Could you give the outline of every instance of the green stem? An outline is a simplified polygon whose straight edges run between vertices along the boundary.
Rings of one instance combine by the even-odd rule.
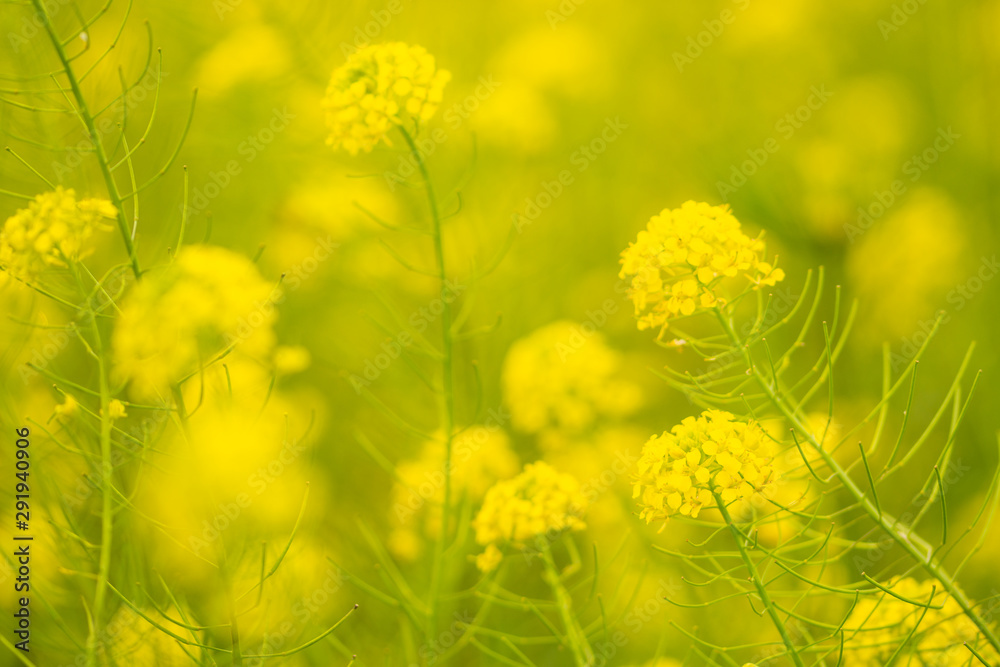
[[[720,309],[716,309],[716,314],[733,345],[740,350],[747,367],[769,400],[784,418],[797,430],[802,433],[844,487],[877,525],[883,530],[932,577],[937,580],[996,650],[1000,652],[1000,641],[984,619],[976,611],[974,605],[959,588],[953,578],[934,557],[934,549],[917,534],[904,532],[896,518],[878,508],[852,479],[848,473],[821,444],[805,423],[803,417],[785,403],[777,391],[757,369],[750,356],[747,347],[738,337],[732,323],[723,314]]]
[[[103,632],[102,627],[110,574],[113,532],[111,440],[112,421],[109,408],[111,397],[103,342],[94,312],[89,310],[89,305],[87,314],[94,339],[94,351],[98,362],[100,414],[100,453],[102,488],[101,537],[97,580],[93,608],[93,626],[88,637],[86,651],[88,667],[97,667],[98,638]],[[71,268],[86,302],[87,296],[74,263]]]
[[[540,551],[541,557],[545,567],[546,577],[556,599],[556,605],[567,632],[567,639],[577,667],[590,667],[595,664],[596,658],[584,632],[572,610],[572,598],[562,583],[561,578],[556,568],[549,543],[545,536],[539,536],[539,540],[543,541],[543,546]]]
[[[138,279],[141,273],[128,222],[123,208],[121,195],[112,174],[110,164],[98,132],[94,118],[91,114],[78,80],[72,69],[70,62],[48,14],[43,0],[32,0],[33,5],[47,33],[61,63],[77,105],[79,114],[94,146],[95,155],[99,164],[111,202],[116,207],[118,226],[129,257],[134,275]]]
[[[752,560],[746,550],[742,536],[735,526],[731,517],[724,503],[717,493],[713,493],[719,510],[730,531],[761,600],[774,626],[778,631],[795,665],[804,667],[804,663],[799,655],[784,623],[778,615],[777,610],[772,602]]]
[[[426,164],[412,137],[403,126],[398,126],[412,154],[423,179],[432,221],[432,232],[442,305],[441,323],[442,337],[442,418],[445,441],[444,482],[444,500],[442,510],[442,526],[440,538],[437,543],[431,580],[431,599],[430,636],[436,626],[437,603],[443,572],[445,546],[449,538],[450,530],[452,485],[451,478],[451,468],[454,422],[453,360],[452,315],[450,300],[446,295],[448,288],[443,244],[442,225],[437,200]]]

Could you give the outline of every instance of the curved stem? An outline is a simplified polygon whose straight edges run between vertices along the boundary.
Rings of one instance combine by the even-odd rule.
[[[804,663],[799,655],[784,623],[778,615],[777,609],[771,600],[755,566],[744,546],[743,537],[736,528],[726,507],[719,495],[713,492],[717,506],[730,531],[744,563],[765,608],[774,626],[779,633],[795,665],[799,667],[804,667]]]
[[[138,279],[141,274],[130,228],[123,208],[121,195],[112,173],[110,163],[100,138],[94,118],[90,112],[78,80],[72,69],[70,61],[50,19],[43,0],[31,0],[33,5],[47,33],[67,78],[77,106],[77,111],[87,130],[108,191],[111,202],[116,208],[118,226],[128,254],[134,276]]]
[[[451,298],[446,294],[449,289],[444,254],[441,219],[435,192],[423,156],[411,136],[403,126],[398,126],[421,173],[432,221],[432,233],[442,306],[441,320],[442,338],[442,428],[445,440],[444,481],[444,500],[442,510],[442,525],[441,534],[436,546],[431,582],[431,595],[430,634],[433,635],[436,624],[437,602],[443,571],[445,546],[449,538],[450,530],[452,485],[451,478],[451,466],[454,425],[453,351]]]
[[[829,452],[825,450],[797,410],[790,407],[753,363],[746,346],[739,338],[731,321],[717,308],[715,313],[734,346],[739,349],[750,374],[756,378],[757,382],[772,404],[791,426],[803,434],[837,479],[875,523],[883,530],[932,577],[937,580],[996,650],[1000,652],[1000,640],[976,610],[974,605],[959,588],[953,578],[934,557],[934,549],[915,532],[908,532],[899,526],[899,519],[881,510],[853,480],[848,473]]]

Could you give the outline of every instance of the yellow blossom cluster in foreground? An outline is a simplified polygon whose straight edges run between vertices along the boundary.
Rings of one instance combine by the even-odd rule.
[[[115,370],[122,380],[131,380],[131,392],[138,397],[153,398],[168,395],[172,384],[211,362],[220,352],[239,343],[242,351],[252,356],[271,355],[275,341],[272,327],[276,317],[275,306],[281,295],[261,277],[255,265],[246,257],[220,247],[197,245],[184,247],[164,271],[145,276],[126,297],[112,339]]]
[[[689,201],[677,209],[666,209],[650,219],[646,230],[640,231],[635,242],[622,252],[620,277],[630,281],[629,295],[634,305],[639,328],[666,328],[670,319],[725,304],[725,298],[716,290],[722,278],[736,278],[742,273],[753,286],[772,285],[784,278],[784,272],[763,260],[764,244],[760,238],[752,239],[742,232],[740,223],[731,213],[727,205],[717,206]]]
[[[107,221],[117,216],[117,210],[109,201],[93,198],[77,200],[74,190],[57,187],[54,191],[39,194],[28,205],[7,219],[0,231],[0,267],[23,281],[32,282],[48,267],[64,267],[89,255],[93,251],[88,243],[95,232],[111,229]]]
[[[653,437],[645,444],[637,466],[638,474],[633,489],[633,497],[639,499],[641,510],[640,517],[649,522],[677,515],[696,517],[705,506],[713,506],[715,492],[726,503],[749,498],[774,481],[767,433],[755,422],[742,422],[729,413],[719,410],[707,410],[698,417],[688,417],[669,431]]]
[[[334,148],[341,148],[355,156],[359,151],[370,152],[382,139],[388,143],[387,134],[408,117],[419,121],[427,121],[434,115],[443,96],[443,89],[451,77],[449,71],[436,68],[435,59],[423,47],[394,42],[363,47],[351,55],[345,64],[334,71],[323,102],[329,133],[327,143]]]
[[[587,502],[576,479],[568,474],[558,472],[547,463],[541,461],[525,465],[524,471],[515,478],[497,483],[486,494],[482,507],[473,523],[477,543],[488,547],[477,559],[477,566],[484,571],[493,570],[499,562],[501,555],[497,545],[509,542],[522,546],[533,537],[554,534],[567,530],[581,530],[586,528],[582,518]]]
[[[846,624],[848,628],[861,628],[848,651],[845,656],[850,664],[860,667],[881,667],[887,664],[902,642],[909,640],[909,647],[900,658],[909,656],[912,650],[911,663],[939,667],[958,667],[977,663],[972,654],[963,644],[968,642],[993,664],[1000,664],[1000,656],[981,640],[981,633],[951,596],[941,590],[940,584],[930,580],[921,582],[907,576],[892,586],[893,595],[862,598],[854,608]],[[893,596],[899,596],[930,607],[917,606]]]

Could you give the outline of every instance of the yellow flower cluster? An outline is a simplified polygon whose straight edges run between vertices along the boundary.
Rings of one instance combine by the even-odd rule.
[[[772,459],[766,433],[756,422],[739,421],[730,413],[718,410],[707,410],[698,417],[689,417],[660,436],[654,436],[645,444],[638,465],[638,475],[633,487],[633,498],[638,498],[641,509],[640,517],[649,522],[677,515],[697,517],[702,508],[715,505],[713,493],[718,493],[725,504],[748,498],[761,491],[773,481]]]
[[[545,462],[539,461],[525,466],[524,471],[515,478],[497,483],[487,492],[481,509],[473,522],[477,543],[489,547],[477,560],[477,566],[484,571],[492,570],[499,562],[500,552],[496,545],[510,542],[521,547],[534,536],[558,533],[567,530],[581,530],[586,528],[582,518],[587,502],[576,479],[570,475],[558,472]]]
[[[441,509],[444,499],[444,467],[445,451],[443,437],[426,442],[418,459],[401,462],[396,467],[398,481],[392,491],[394,519],[400,524],[389,536],[389,548],[399,557],[408,560],[417,559],[423,547],[422,535],[432,539],[439,538],[441,527]],[[451,463],[452,490],[456,499],[462,498],[478,506],[489,489],[499,480],[508,479],[516,474],[520,468],[519,457],[512,451],[510,440],[504,431],[494,426],[476,426],[463,431],[453,440]],[[415,517],[418,513],[423,515],[423,531]]]
[[[171,385],[211,361],[213,356],[238,343],[245,354],[260,357],[270,355],[274,347],[273,323],[276,317],[275,304],[280,298],[280,292],[264,281],[254,264],[247,258],[220,247],[196,245],[184,247],[165,271],[145,276],[126,297],[112,337],[113,359],[118,379],[131,381],[131,391],[136,397],[153,398],[169,395]]]
[[[514,343],[507,354],[502,371],[502,384],[504,399],[510,410],[513,427],[527,433],[539,433],[551,430],[573,433],[579,432],[590,426],[600,417],[621,417],[632,413],[641,404],[641,394],[638,385],[616,377],[622,365],[621,354],[607,346],[600,334],[569,321],[558,321],[543,327]]]
[[[924,609],[889,595],[862,598],[854,608],[846,624],[847,628],[860,630],[849,644],[845,658],[847,663],[861,667],[883,667],[917,624],[915,634],[899,658],[910,658],[900,662],[941,667],[957,667],[978,663],[963,644],[967,642],[988,660],[989,664],[1000,664],[1000,656],[984,642],[979,642],[980,632],[964,614],[959,604],[938,585],[932,601],[931,596],[935,581],[919,582],[912,578],[904,578],[892,586],[892,590],[902,597],[922,603],[931,603],[924,616]]]
[[[403,123],[407,117],[426,122],[433,116],[443,97],[443,89],[452,76],[448,71],[436,68],[435,60],[423,47],[394,42],[364,47],[351,55],[345,64],[334,71],[323,104],[330,133],[326,142],[334,148],[342,148],[354,156],[360,151],[370,152],[382,139],[388,143],[387,135],[392,128]]]
[[[765,243],[759,238],[753,240],[742,232],[740,223],[731,213],[727,205],[717,206],[689,201],[677,209],[666,209],[650,219],[646,230],[639,232],[637,240],[621,253],[621,278],[630,281],[629,295],[634,305],[639,329],[666,328],[670,319],[726,303],[716,289],[722,279],[735,277],[742,272],[754,286],[773,285],[784,278],[784,272],[761,259]]]
[[[68,262],[78,261],[92,252],[88,242],[95,232],[111,229],[107,221],[117,215],[117,209],[108,201],[94,198],[77,201],[74,190],[58,187],[53,191],[35,196],[27,208],[19,210],[6,220],[0,234],[0,266],[21,280],[31,282],[49,266],[66,267]]]

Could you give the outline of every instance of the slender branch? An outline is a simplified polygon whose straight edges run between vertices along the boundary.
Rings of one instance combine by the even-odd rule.
[[[743,543],[743,536],[735,526],[725,504],[719,495],[713,491],[713,495],[720,512],[731,533],[738,550],[764,606],[772,622],[782,639],[794,664],[800,667],[805,667],[804,663],[799,655],[784,623],[778,615],[777,609],[771,600],[763,583]]]
[[[444,500],[442,510],[442,530],[436,546],[431,582],[431,600],[430,629],[433,634],[437,619],[437,600],[440,589],[443,572],[445,546],[449,539],[450,531],[452,484],[451,476],[452,468],[451,464],[455,422],[454,411],[452,310],[450,300],[444,295],[448,287],[444,253],[441,218],[432,182],[422,154],[411,136],[403,126],[398,127],[412,154],[423,179],[432,221],[432,232],[437,270],[440,282],[442,309],[441,319],[442,341],[442,419],[445,444],[444,477]]]
[[[730,320],[717,308],[715,313],[734,346],[741,351],[748,370],[776,409],[794,428],[804,435],[810,444],[844,487],[868,516],[934,578],[941,583],[946,592],[956,601],[965,614],[977,627],[995,650],[1000,651],[1000,642],[993,630],[976,610],[975,606],[958,586],[954,579],[933,556],[935,550],[916,533],[901,527],[898,519],[883,511],[862,491],[842,466],[820,443],[798,411],[791,408],[777,393],[751,359],[746,344],[740,340]]]
[[[140,278],[141,273],[129,225],[123,208],[121,195],[112,173],[109,160],[100,138],[94,118],[90,112],[78,80],[74,72],[70,61],[50,19],[43,0],[30,0],[40,18],[63,68],[63,72],[67,78],[81,118],[94,146],[94,152],[104,178],[111,202],[116,207],[118,225],[130,260],[132,271],[136,278]]]

